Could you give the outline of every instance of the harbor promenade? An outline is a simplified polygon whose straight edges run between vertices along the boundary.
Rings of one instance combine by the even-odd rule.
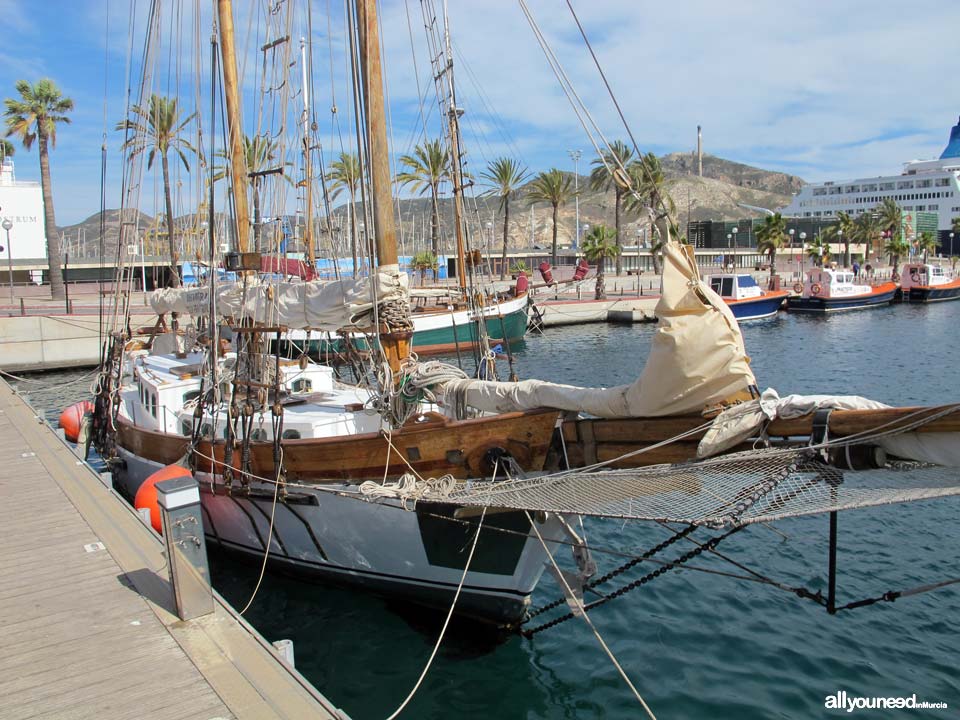
[[[137,718],[214,720],[221,718],[346,718],[295,670],[280,660],[276,650],[215,593],[215,612],[186,622],[177,617],[161,540],[54,432],[6,383],[0,381],[0,539],[4,548],[0,571],[0,717],[7,719]]]

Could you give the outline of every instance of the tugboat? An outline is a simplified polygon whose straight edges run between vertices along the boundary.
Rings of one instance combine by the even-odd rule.
[[[711,274],[705,278],[707,283],[726,303],[738,321],[754,320],[775,316],[789,294],[786,290],[763,290],[750,274]]]
[[[921,263],[911,263],[904,265],[901,277],[901,288],[903,301],[918,303],[929,303],[960,299],[960,278],[955,277],[954,273],[949,269],[936,265]]]
[[[788,310],[795,311],[823,313],[876,307],[889,304],[893,299],[899,288],[897,283],[888,281],[877,285],[856,284],[854,273],[848,269],[826,268],[813,268],[807,271],[801,294],[797,296],[790,296],[787,301]]]

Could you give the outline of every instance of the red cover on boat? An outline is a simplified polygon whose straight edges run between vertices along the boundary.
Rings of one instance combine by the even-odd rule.
[[[301,260],[281,258],[273,256],[261,256],[261,271],[263,272],[283,274],[289,276],[298,277],[305,280],[311,280],[317,277],[317,270],[307,262]]]

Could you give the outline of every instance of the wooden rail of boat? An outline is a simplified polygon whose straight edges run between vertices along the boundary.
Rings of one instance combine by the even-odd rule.
[[[543,470],[558,416],[557,410],[539,409],[459,421],[452,420],[436,414],[427,414],[420,423],[415,418],[388,438],[380,432],[337,437],[281,440],[287,480],[306,483],[375,480],[383,480],[386,466],[386,478],[393,480],[413,468],[425,477],[438,477],[448,473],[458,478],[489,476],[492,472],[487,452],[498,447],[509,452],[525,471]],[[120,416],[117,420],[117,444],[135,455],[164,465],[178,462],[189,450],[189,437],[139,428]],[[274,477],[273,441],[253,441],[251,445],[251,471],[257,477]],[[210,456],[216,457],[216,474],[222,474],[225,443],[221,439],[214,444],[212,455],[209,439],[198,444],[196,458],[198,471],[209,472],[211,468]],[[240,447],[234,450],[232,466],[239,473]]]
[[[638,455],[622,458],[627,454],[690,432],[706,423],[708,419],[699,414],[658,418],[599,419],[563,419],[562,432],[570,467],[578,467],[613,461],[608,467],[621,468],[688,461],[696,457],[696,448],[706,430],[696,431],[685,439],[650,449]],[[919,420],[932,417],[943,411],[943,407],[905,407],[874,410],[835,410],[830,414],[829,429],[830,437],[843,437],[865,432],[894,429]],[[777,419],[766,427],[767,434],[775,440],[804,439],[809,437],[812,428],[813,414],[791,419]],[[960,408],[917,428],[917,432],[960,432]],[[730,452],[753,448],[752,443],[744,443]]]

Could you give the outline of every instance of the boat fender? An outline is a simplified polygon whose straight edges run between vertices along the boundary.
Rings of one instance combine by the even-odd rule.
[[[75,403],[64,409],[59,418],[59,427],[63,429],[65,438],[70,442],[77,443],[85,413],[93,413],[95,408],[93,402],[89,400],[85,400],[80,402]]]
[[[550,263],[544,261],[539,264],[538,268],[542,278],[547,285],[549,286],[554,284],[554,280]]]
[[[799,282],[797,282],[793,287],[795,293],[797,294],[801,294],[803,290],[803,284]]]
[[[811,285],[811,294],[814,295],[819,295],[822,289],[820,284],[819,283],[815,283]]]
[[[581,258],[577,264],[575,272],[573,276],[573,281],[582,281],[587,274],[589,270],[589,263],[585,258]]]
[[[134,502],[134,506],[137,510],[146,509],[150,510],[151,525],[158,533],[162,533],[161,517],[157,497],[156,484],[163,481],[182,477],[192,477],[190,470],[178,464],[172,464],[164,467],[151,474],[136,491]]]

